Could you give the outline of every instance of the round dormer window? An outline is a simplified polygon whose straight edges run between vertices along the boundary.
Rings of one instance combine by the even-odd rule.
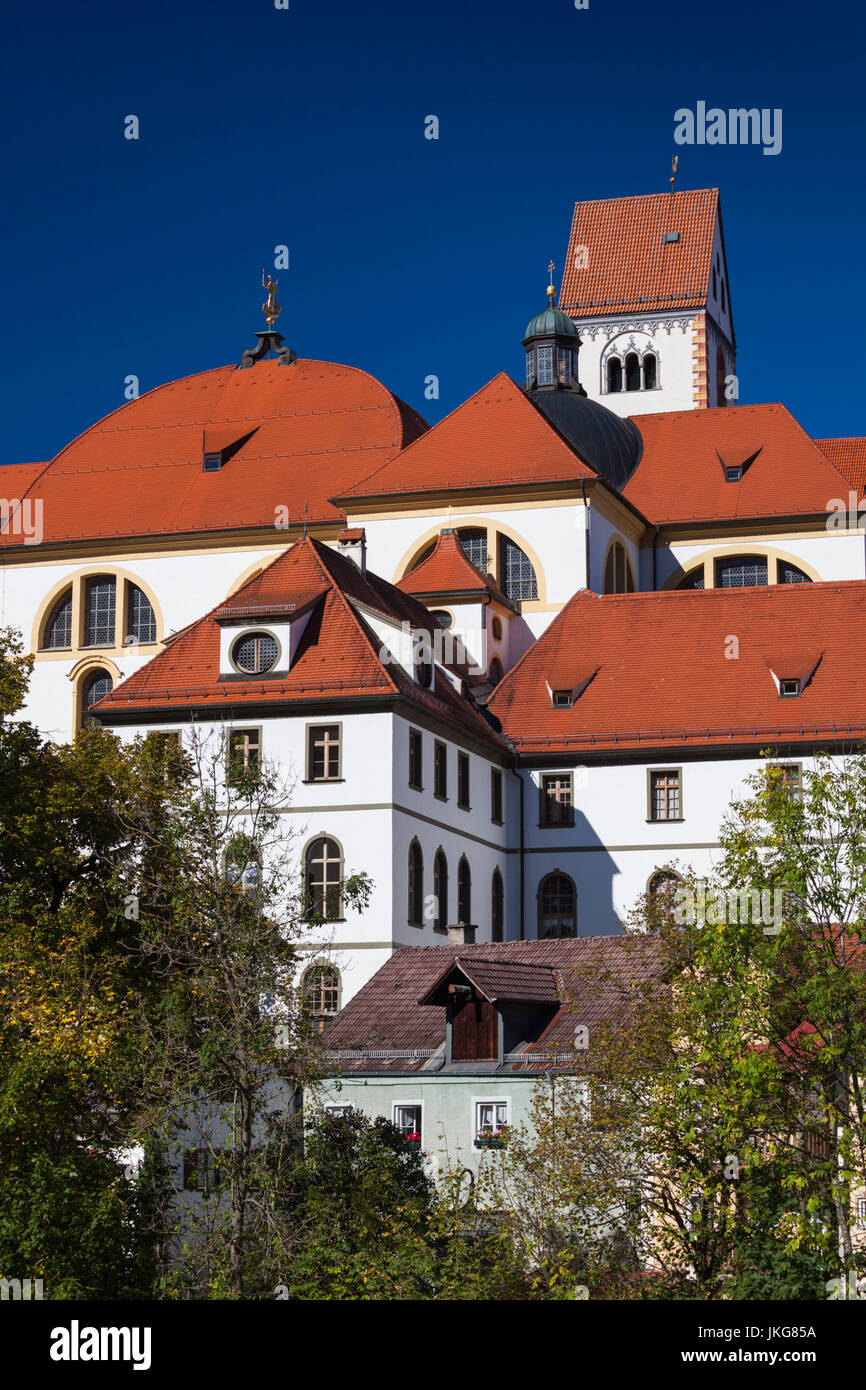
[[[249,634],[237,640],[233,653],[234,663],[240,670],[252,674],[260,674],[268,671],[275,665],[278,654],[278,645],[274,638],[267,634]]]

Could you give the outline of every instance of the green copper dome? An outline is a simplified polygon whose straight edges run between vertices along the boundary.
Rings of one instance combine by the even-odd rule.
[[[550,305],[538,314],[528,323],[523,341],[539,336],[560,336],[577,337],[577,331],[571,318],[559,309]]]

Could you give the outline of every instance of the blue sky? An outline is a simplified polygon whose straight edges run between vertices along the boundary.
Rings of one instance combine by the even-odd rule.
[[[574,200],[667,189],[676,108],[696,104],[783,108],[783,152],[770,158],[757,147],[680,147],[678,188],[720,186],[737,338],[741,402],[783,400],[811,434],[866,434],[864,309],[863,8],[849,0],[683,5],[664,0],[594,0],[580,12],[571,0],[437,0],[294,0],[282,11],[270,0],[154,0],[139,6],[90,2],[14,7],[5,14],[0,99],[6,142],[0,231],[2,288],[3,464],[45,458],[123,400],[124,378],[134,373],[142,388],[238,359],[261,325],[260,267],[273,265],[274,246],[288,245],[291,268],[280,275],[281,331],[299,354],[362,366],[435,421],[501,369],[520,374],[524,323],[543,305],[547,261],[562,263]],[[427,374],[440,377],[440,400],[423,399]],[[139,116],[140,139],[124,140],[124,117]],[[424,117],[439,116],[440,140],[424,139]]]

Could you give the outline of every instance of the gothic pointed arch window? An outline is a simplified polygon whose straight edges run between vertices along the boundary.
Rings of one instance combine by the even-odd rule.
[[[423,856],[418,840],[414,838],[409,848],[408,861],[408,918],[409,924],[419,926],[423,925]]]
[[[635,581],[630,561],[624,545],[620,540],[614,540],[611,544],[607,554],[604,573],[604,594],[610,594],[635,593]]]
[[[538,932],[539,938],[566,937],[574,937],[577,933],[576,891],[573,879],[557,870],[543,878],[539,888],[539,923]]]
[[[643,374],[643,389],[648,390],[656,389],[657,385],[657,360],[656,356],[653,352],[649,352],[644,355],[642,364]]]
[[[446,931],[448,919],[448,870],[447,859],[444,852],[440,847],[435,856],[434,863],[434,928],[440,931]]]
[[[72,618],[73,596],[71,585],[57,600],[51,610],[45,625],[42,643],[43,648],[49,650],[66,649],[72,647]]]
[[[113,689],[113,679],[109,672],[101,668],[97,668],[86,675],[82,687],[82,721],[85,725],[98,724],[98,720],[90,717],[89,712],[93,705]]]
[[[617,393],[622,391],[623,376],[621,359],[614,355],[609,358],[607,364],[607,391],[610,393]]]
[[[630,352],[626,355],[625,362],[625,387],[626,391],[639,391],[641,387],[641,380],[640,361],[636,352]]]
[[[504,892],[502,876],[498,867],[493,870],[491,885],[491,934],[493,942],[501,942],[504,938]]]
[[[716,354],[716,403],[718,407],[724,407],[726,404],[726,397],[725,393],[726,383],[726,366],[724,353],[722,347],[718,346]]]
[[[462,925],[470,925],[472,919],[471,914],[472,910],[471,899],[471,873],[469,864],[465,856],[461,856],[458,867],[458,923]]]
[[[319,836],[308,845],[304,858],[305,896],[306,915],[308,920],[335,921],[342,917],[342,893],[343,861],[340,847],[336,840],[326,836]]]

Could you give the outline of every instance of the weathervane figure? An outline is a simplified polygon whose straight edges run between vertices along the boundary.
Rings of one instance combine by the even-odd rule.
[[[281,306],[276,297],[278,282],[273,280],[269,273],[265,280],[265,271],[263,267],[262,272],[262,288],[267,291],[267,300],[262,306],[262,311],[270,330],[281,311]]]

